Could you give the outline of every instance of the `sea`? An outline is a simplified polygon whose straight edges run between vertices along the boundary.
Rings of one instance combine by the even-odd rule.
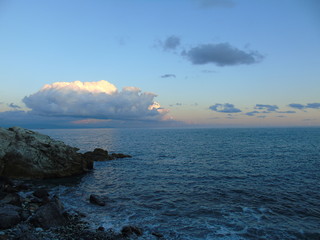
[[[42,129],[37,131],[78,148],[80,152],[92,151],[95,147],[118,153],[129,154],[133,157],[103,162],[95,162],[93,171],[78,177],[45,181],[61,199],[67,210],[84,213],[92,228],[104,227],[119,232],[124,225],[131,225],[141,227],[145,233],[137,239],[158,239],[154,234],[163,234],[161,239],[174,240],[210,240],[265,240],[320,239],[320,128],[232,128],[228,129]],[[89,194],[97,194],[105,199],[106,207],[97,206],[89,203]]]

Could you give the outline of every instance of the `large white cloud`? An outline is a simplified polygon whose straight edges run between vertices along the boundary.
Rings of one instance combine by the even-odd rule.
[[[23,102],[31,109],[33,113],[46,116],[90,118],[105,119],[128,120],[162,120],[165,116],[168,110],[161,108],[159,104],[154,101],[156,94],[145,92],[141,92],[140,88],[132,87],[125,87],[120,91],[112,84],[104,80],[96,82],[82,82],[78,81],[72,82],[59,82],[45,85],[42,89],[35,93],[24,98]]]

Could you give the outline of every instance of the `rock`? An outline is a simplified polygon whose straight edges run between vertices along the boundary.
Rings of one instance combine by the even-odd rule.
[[[38,208],[38,209],[35,214],[31,217],[30,221],[34,226],[44,228],[42,229],[47,229],[51,227],[61,226],[61,225],[65,224],[66,220],[66,219],[63,214],[63,212],[61,208],[57,202],[50,202],[46,204]]]
[[[20,216],[21,208],[13,205],[7,204],[0,207],[0,217],[1,215],[0,222],[0,229],[5,229],[10,228],[14,226],[20,222],[21,220]]]
[[[19,178],[26,178],[30,179],[39,178],[45,178],[64,177],[81,174],[93,168],[93,161],[84,157],[81,153],[77,153],[78,149],[69,146],[60,141],[53,140],[48,136],[18,127],[8,128],[0,128],[0,176]]]
[[[90,203],[101,206],[105,206],[105,202],[104,201],[100,196],[93,194],[91,194],[90,197]]]
[[[129,235],[136,234],[137,236],[141,236],[143,233],[142,229],[139,228],[135,226],[124,226],[121,231],[122,235],[126,237],[131,236]]]
[[[9,192],[14,192],[13,184],[11,180],[10,181],[7,177],[1,176],[0,177],[0,191]],[[1,166],[1,161],[0,163],[0,168]]]
[[[104,150],[100,148],[95,148],[93,152],[87,152],[83,154],[86,159],[90,159],[94,161],[102,161],[111,160],[109,156],[108,151]]]
[[[17,206],[21,206],[21,199],[19,195],[20,194],[14,193],[6,193],[8,194],[4,194],[4,197],[1,193],[2,196],[0,196],[0,204],[11,204]]]
[[[35,197],[43,199],[45,199],[49,197],[49,192],[48,194],[47,190],[43,189],[38,189],[36,190],[32,193]]]
[[[131,158],[132,156],[131,155],[127,155],[120,153],[112,153],[111,156],[113,159],[122,158]]]
[[[162,234],[158,232],[152,232],[151,234],[156,237],[159,238],[163,238],[163,234]]]

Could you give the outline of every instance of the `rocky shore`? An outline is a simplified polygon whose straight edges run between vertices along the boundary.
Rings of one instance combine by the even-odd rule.
[[[123,226],[121,233],[116,233],[111,229],[106,230],[102,227],[95,229],[90,229],[89,224],[83,220],[84,214],[79,212],[77,213],[71,213],[64,210],[63,204],[56,195],[50,196],[48,189],[33,189],[35,186],[23,183],[16,184],[12,181],[4,177],[0,177],[0,240],[51,240],[55,239],[60,240],[89,240],[93,239],[98,240],[110,240],[133,239],[144,234],[140,228],[133,226]],[[96,200],[103,201],[97,196],[90,196],[90,203],[97,204]]]
[[[53,140],[49,136],[43,135],[33,131],[18,127],[0,128],[0,240],[54,240],[73,240],[112,239],[116,240],[123,239],[135,239],[144,234],[142,229],[135,226],[123,226],[121,233],[116,233],[111,229],[104,229],[102,226],[97,229],[90,229],[89,224],[84,220],[85,214],[78,212],[68,212],[64,210],[64,207],[58,196],[50,194],[50,189],[40,189],[36,186],[24,180],[70,177],[86,173],[94,168],[94,161],[104,161],[130,157],[132,156],[119,153],[114,153],[110,154],[104,149],[96,148],[91,152],[87,152],[83,154],[76,152],[80,150],[67,145],[60,141]],[[97,195],[91,195],[87,197],[92,205],[105,206],[104,200]],[[162,238],[162,234],[152,233],[157,238]]]

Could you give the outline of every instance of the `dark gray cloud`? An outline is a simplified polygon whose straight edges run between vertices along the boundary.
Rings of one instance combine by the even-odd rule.
[[[176,75],[174,74],[165,74],[160,77],[162,78],[176,78]]]
[[[279,107],[275,105],[270,105],[260,104],[256,104],[256,107],[255,105],[254,109],[265,110],[269,112],[276,111],[278,108],[279,110]]]
[[[309,103],[305,105],[296,103],[293,103],[288,105],[289,107],[301,110],[310,109],[320,109],[320,103]]]
[[[196,0],[200,5],[203,8],[212,8],[217,7],[230,8],[235,6],[235,5],[234,1],[230,0]]]
[[[187,51],[183,51],[182,54],[184,56],[195,65],[199,65],[211,63],[220,66],[228,66],[244,64],[252,64],[260,62],[264,58],[261,54],[256,51],[244,51],[232,46],[228,43],[219,43],[217,44],[203,44],[193,48]]]
[[[236,113],[241,112],[241,110],[237,108],[232,104],[227,103],[223,104],[221,104],[217,103],[217,104],[210,106],[209,109],[213,111],[224,113]]]
[[[169,37],[162,43],[162,46],[164,50],[175,50],[181,43],[181,41],[179,37],[173,35]]]
[[[8,104],[8,107],[15,109],[20,109],[21,107],[13,103],[9,103],[11,104]]]

